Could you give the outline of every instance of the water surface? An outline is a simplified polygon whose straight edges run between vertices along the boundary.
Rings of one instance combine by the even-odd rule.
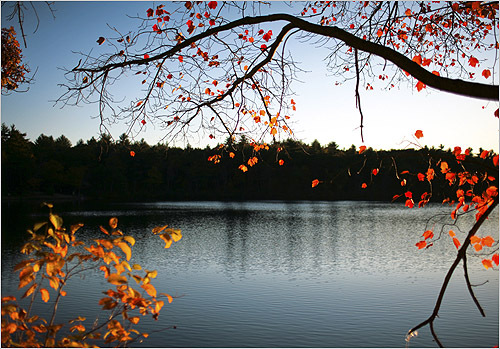
[[[158,321],[146,319],[140,321],[141,329],[151,334],[146,342],[134,346],[159,347],[404,347],[406,331],[430,315],[445,274],[457,252],[446,231],[453,228],[462,239],[473,217],[459,227],[445,227],[445,233],[432,249],[418,250],[415,245],[426,228],[427,219],[441,213],[448,217],[450,207],[437,206],[421,209],[409,209],[397,204],[353,202],[183,202],[111,205],[95,209],[80,207],[61,208],[59,212],[68,224],[83,220],[85,227],[78,232],[86,239],[98,238],[98,225],[105,225],[110,216],[117,216],[122,230],[138,240],[134,250],[134,262],[159,272],[154,284],[158,291],[177,296],[172,303],[164,307]],[[469,270],[473,284],[485,284],[474,289],[486,312],[486,318],[482,318],[472,302],[463,281],[463,270],[459,268],[448,289],[435,328],[445,347],[492,347],[498,344],[498,271],[484,270],[480,257],[469,257]],[[98,299],[109,285],[90,275],[69,285],[66,304],[73,311],[60,314],[63,319],[82,313],[95,319]],[[2,295],[16,292],[17,277],[8,270],[23,257],[16,253],[19,243],[2,244]],[[151,234],[151,228],[165,224],[182,230],[183,238],[166,251],[163,242]],[[418,336],[410,342],[412,347],[436,347],[427,328],[423,328]],[[478,233],[498,238],[498,209]],[[30,216],[28,220],[41,220],[39,216]]]

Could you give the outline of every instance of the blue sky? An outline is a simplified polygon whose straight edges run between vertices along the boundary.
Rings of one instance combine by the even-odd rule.
[[[14,124],[34,141],[41,133],[57,137],[64,133],[74,144],[80,139],[86,140],[99,135],[99,121],[92,117],[98,114],[97,105],[67,106],[63,108],[53,102],[66,90],[57,85],[66,82],[61,67],[73,68],[77,64],[79,57],[75,52],[87,52],[100,49],[95,42],[99,36],[114,36],[108,24],[124,32],[134,29],[138,22],[126,16],[143,15],[148,8],[160,4],[151,2],[55,2],[55,20],[43,3],[36,3],[40,20],[39,30],[33,35],[34,17],[27,16],[25,24],[28,48],[23,48],[23,56],[33,71],[38,68],[34,83],[26,93],[16,93],[1,97],[1,120],[8,125]],[[378,149],[388,149],[405,147],[417,129],[423,130],[424,136],[420,141],[421,145],[470,148],[477,152],[480,147],[498,152],[499,146],[499,119],[492,116],[499,104],[444,93],[428,88],[420,92],[404,84],[390,91],[381,90],[375,83],[374,91],[361,91],[362,105],[365,118],[364,125],[365,145]],[[354,99],[354,82],[336,86],[333,78],[328,77],[323,59],[327,53],[324,49],[311,49],[312,45],[295,42],[291,47],[294,57],[307,72],[301,74],[292,89],[296,92],[297,112],[291,117],[295,122],[292,126],[297,138],[309,144],[316,138],[323,146],[334,140],[341,148],[347,148],[354,144],[358,146],[362,144],[358,127],[360,122]],[[143,138],[150,144],[156,144],[164,135],[150,126],[135,139]],[[217,140],[209,140],[208,136],[197,143],[191,142],[192,146],[215,146]],[[118,137],[126,128],[118,124],[111,127],[112,136]],[[2,11],[2,27],[13,25],[19,33],[17,22],[9,23],[5,21],[6,11]],[[498,73],[494,76],[498,84]]]

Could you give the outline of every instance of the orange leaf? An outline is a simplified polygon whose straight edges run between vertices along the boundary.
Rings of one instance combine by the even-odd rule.
[[[418,241],[420,242],[416,243],[416,246],[419,248],[417,249],[421,249],[423,248],[427,245],[426,241]]]
[[[312,188],[316,187],[320,182],[318,179],[316,179],[312,181]]]
[[[131,157],[135,157],[135,152],[134,151],[130,151],[130,155]]]
[[[235,156],[236,155],[232,152],[229,153],[230,158],[234,158]]]
[[[246,172],[248,171],[248,169],[245,165],[241,165],[238,167],[241,171]]]
[[[481,250],[483,249],[481,248],[483,248],[481,244],[476,244],[473,246],[474,248],[477,252]]]
[[[461,244],[459,240],[455,237],[453,238],[453,242],[455,246],[457,249],[459,248]]]
[[[498,168],[499,162],[499,155],[495,155],[497,156],[494,156],[492,160],[493,160],[493,162],[494,166],[497,166]]]
[[[419,91],[419,93],[422,89],[426,88],[426,85],[420,81],[418,81],[416,85],[417,91]]]
[[[48,290],[44,288],[42,288],[41,290],[40,288],[40,293],[43,301],[47,303],[50,298],[50,296]]]
[[[154,286],[148,283],[141,286],[151,297],[156,297],[157,292]]]
[[[480,157],[483,159],[486,159],[487,155],[488,157],[489,151],[487,150],[483,150],[481,154],[480,153]]]
[[[284,165],[284,160],[280,159],[278,163],[279,163],[280,166]]]
[[[450,237],[454,238],[456,235],[451,229],[449,232]]]
[[[471,235],[470,242],[473,244],[479,243],[481,240],[481,238],[480,238],[475,235],[473,235],[472,237]]]
[[[498,267],[499,263],[499,255],[500,254],[496,253],[492,256],[492,260]]]
[[[418,139],[422,138],[423,137],[423,133],[422,130],[417,130],[415,133],[415,137]]]
[[[483,259],[482,262],[483,265],[486,269],[493,268],[492,261],[487,259]]]
[[[424,232],[423,235],[424,239],[432,239],[434,235],[432,230],[428,230]]]
[[[491,236],[487,236],[481,239],[481,244],[485,246],[491,247],[495,241],[494,240]]]
[[[419,65],[423,64],[422,63],[422,59],[420,54],[415,56],[414,56],[412,60],[413,61]]]
[[[445,161],[441,162],[440,166],[441,168],[441,172],[443,173],[447,173],[449,171],[449,167],[447,163],[448,162],[443,162]]]
[[[363,153],[366,149],[366,146],[363,145],[359,147],[359,154]]]
[[[362,183],[361,187],[364,189],[367,188],[367,184],[366,183]]]

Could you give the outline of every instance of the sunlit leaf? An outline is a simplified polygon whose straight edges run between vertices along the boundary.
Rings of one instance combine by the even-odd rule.
[[[367,147],[363,145],[361,147],[360,145],[358,152],[359,154],[363,153],[366,149]]]
[[[496,253],[492,256],[492,260],[498,267],[499,263],[499,255],[500,254]]]
[[[169,225],[164,225],[166,226],[159,226],[152,229],[153,234],[157,234],[165,230],[168,226]]]
[[[312,182],[312,188],[316,187],[320,182],[318,179],[314,179]]]
[[[419,248],[417,249],[421,249],[425,247],[426,247],[427,243],[426,241],[420,241],[416,243],[416,246]]]
[[[424,239],[432,239],[434,235],[432,230],[428,230],[424,232],[423,235]]]
[[[491,247],[495,241],[491,236],[487,236],[481,239],[481,243],[484,247],[485,246]]]
[[[126,284],[127,282],[127,278],[118,274],[110,274],[107,280],[108,280],[108,282],[115,285],[119,285]]]
[[[127,261],[129,261],[131,257],[131,249],[128,245],[127,243],[123,242],[117,242],[116,245],[125,253]]]
[[[422,130],[417,130],[415,133],[415,137],[418,139],[422,138],[423,137],[423,133]]]
[[[471,67],[476,67],[477,63],[478,65],[479,63],[478,59],[472,56],[471,56],[469,60],[469,65],[473,66]]]
[[[131,157],[135,157],[135,152],[134,151],[130,151],[130,155]]]
[[[491,75],[491,71],[489,69],[485,69],[484,71],[483,69],[482,76],[485,77],[487,80]]]
[[[37,286],[37,284],[35,283],[29,288],[28,288],[26,292],[25,292],[21,298],[25,298],[31,295],[35,290]]]
[[[148,283],[146,284],[141,285],[141,289],[142,288],[152,297],[156,297],[157,292],[154,286]]]
[[[483,259],[482,262],[483,265],[486,269],[493,268],[492,261],[487,259]]]
[[[458,249],[461,245],[460,241],[455,237],[453,238],[453,242],[456,248]]]
[[[40,293],[43,301],[47,303],[50,298],[50,296],[48,290],[44,288],[42,288],[41,290],[40,288]]]

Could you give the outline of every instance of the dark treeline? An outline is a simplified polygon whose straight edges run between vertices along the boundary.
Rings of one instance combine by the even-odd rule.
[[[417,173],[426,173],[430,160],[434,165],[441,159],[458,168],[458,164],[450,150],[432,148],[378,151],[369,148],[360,155],[354,146],[346,150],[340,150],[334,142],[322,147],[317,140],[310,145],[293,140],[271,145],[254,155],[252,146],[244,139],[220,149],[175,148],[160,144],[152,146],[143,141],[133,142],[124,134],[116,142],[105,136],[72,145],[65,135],[55,139],[51,136],[41,135],[33,142],[13,126],[2,125],[1,141],[2,149],[2,194],[3,198],[36,195],[70,195],[76,198],[134,201],[159,200],[376,200],[391,201],[394,195],[411,190],[417,203],[420,195],[429,189],[429,183],[417,180]],[[439,172],[433,184],[433,199],[440,200],[455,191]],[[492,160],[472,156],[463,164],[469,172],[484,172],[484,166]],[[258,157],[258,163],[251,168],[246,161],[254,156]],[[207,158],[216,154],[221,155],[221,161],[216,164]],[[311,188],[312,179],[320,179],[319,187]],[[246,173],[237,168],[243,163],[250,169]],[[404,178],[408,182],[404,188],[401,183]],[[379,169],[377,175],[373,175],[373,169]],[[285,161],[283,165],[278,164],[280,159]],[[228,152],[233,152],[235,156],[231,158]],[[364,182],[368,187],[362,188]]]

